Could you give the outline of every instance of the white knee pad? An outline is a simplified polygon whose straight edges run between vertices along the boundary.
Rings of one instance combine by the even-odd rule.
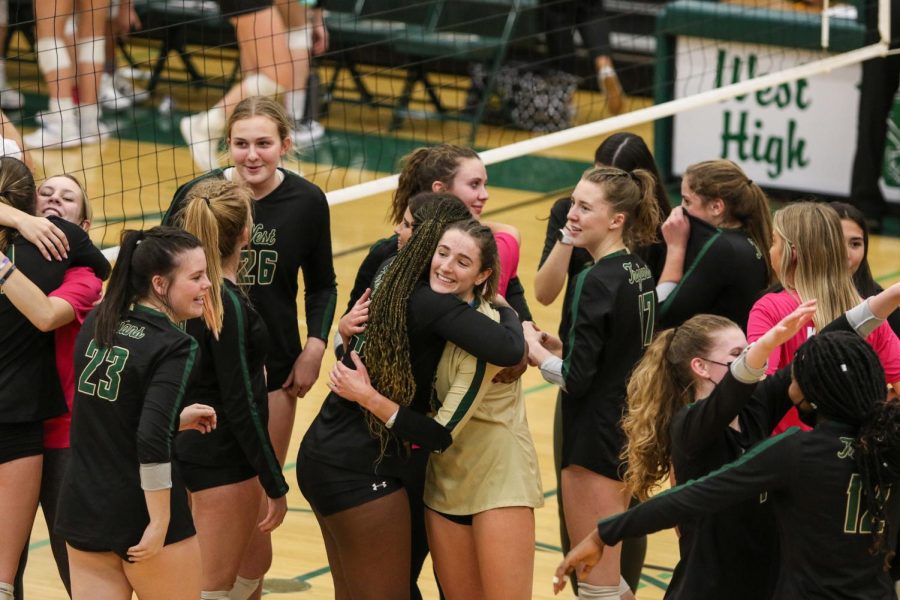
[[[36,50],[39,67],[42,73],[49,73],[72,67],[71,60],[63,39],[52,37],[39,38],[36,42]]]
[[[15,588],[12,584],[0,582],[0,600],[14,600],[14,592]]]
[[[619,600],[622,594],[619,585],[611,586],[601,586],[578,582],[578,596],[579,600]]]
[[[261,579],[250,579],[239,576],[237,576],[233,587],[228,596],[229,600],[247,600],[252,593],[256,590],[260,583]]]
[[[263,74],[255,73],[244,78],[243,82],[243,86],[246,92],[251,95],[266,96],[273,96],[282,92],[283,88],[276,82]]]
[[[288,47],[291,49],[309,49],[311,46],[311,29],[308,27],[303,27],[301,28],[288,30]]]
[[[105,38],[87,38],[76,40],[76,55],[78,63],[85,64],[103,64],[105,61]]]
[[[624,577],[620,576],[619,591],[621,596],[625,594],[632,591],[629,585]]]
[[[201,600],[229,600],[230,596],[230,592],[226,590],[222,591],[202,591],[200,597]]]

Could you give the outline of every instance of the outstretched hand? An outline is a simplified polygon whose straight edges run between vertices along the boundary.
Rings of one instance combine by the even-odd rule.
[[[600,560],[603,553],[604,545],[595,528],[591,533],[569,552],[557,568],[553,580],[553,586],[554,594],[557,594],[565,588],[567,576],[574,571],[579,580],[583,580],[585,577]]]

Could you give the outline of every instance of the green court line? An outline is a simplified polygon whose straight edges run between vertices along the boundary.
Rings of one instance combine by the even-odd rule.
[[[662,590],[668,590],[668,585],[664,582],[654,577],[641,573],[640,578],[643,582],[647,583]]]
[[[43,539],[29,544],[29,551],[36,550],[50,545],[50,539]]]
[[[326,566],[295,577],[293,579],[302,581],[306,581],[313,578],[326,574],[330,572],[330,567]]]

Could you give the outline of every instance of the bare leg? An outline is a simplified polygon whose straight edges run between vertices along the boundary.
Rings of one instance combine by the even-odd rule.
[[[236,105],[244,98],[258,95],[271,96],[294,88],[293,71],[287,40],[287,29],[280,15],[273,6],[265,9],[232,18],[242,58],[242,65],[256,65],[255,74],[243,73],[243,82],[232,87],[221,100],[208,110],[182,120],[180,127],[182,135],[191,147],[195,163],[204,171],[211,169],[217,164],[215,151],[219,141],[225,134],[225,126],[228,118]]]
[[[479,565],[473,526],[467,526],[453,522],[430,509],[425,509],[425,520],[428,537],[429,548],[442,591],[448,600],[463,600],[471,598],[484,598],[484,592],[479,574]],[[533,554],[533,544],[531,550]]]
[[[579,466],[571,465],[564,468],[561,475],[566,526],[573,545],[579,542],[595,528],[598,520],[624,511],[627,507],[630,496],[626,487],[622,482],[607,478]],[[620,582],[620,545],[605,548],[603,557],[585,579],[585,583],[602,586],[618,586]]]
[[[125,575],[140,600],[197,600],[201,592],[201,567],[200,548],[196,535],[179,542],[165,546],[159,553],[146,561],[132,564],[120,561]]]
[[[202,557],[203,591],[230,590],[235,580],[241,561],[257,521],[261,497],[261,489],[256,477],[242,482],[212,488],[191,494],[191,507]]]
[[[532,596],[532,591],[534,564],[535,530],[534,511],[529,507],[506,507],[486,511],[475,515],[472,526],[483,593],[482,597],[488,600],[529,600]]]
[[[380,499],[325,517],[317,517],[325,539],[331,542],[327,544],[329,564],[350,565],[351,569],[340,568],[342,583],[335,582],[336,589],[346,590],[349,598],[356,600],[409,599],[410,534],[409,505],[405,490],[399,490]],[[387,548],[391,551],[372,551]]]
[[[280,464],[283,465],[286,458],[295,417],[297,401],[296,397],[292,397],[283,390],[270,391],[268,397],[269,409],[269,432],[273,447]],[[254,528],[239,570],[239,575],[247,579],[262,579],[270,567],[272,560],[272,550],[271,535]],[[266,513],[266,505],[265,498],[261,498],[260,511],[260,521]],[[262,586],[260,585],[255,594],[249,597],[255,599],[260,598]]]
[[[67,547],[72,581],[72,600],[132,600],[132,588],[123,570],[121,558],[111,552],[84,552],[69,546]]]
[[[11,584],[14,580],[23,548],[29,538],[37,508],[40,486],[42,462],[42,456],[38,455],[14,460],[0,464],[0,515],[3,515],[4,529],[3,539],[0,543],[0,583]]]

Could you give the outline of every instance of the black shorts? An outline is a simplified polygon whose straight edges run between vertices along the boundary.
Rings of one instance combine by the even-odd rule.
[[[43,454],[43,438],[44,434],[43,421],[22,423],[0,424],[0,464],[27,457],[41,455]]]
[[[465,526],[471,526],[473,523],[473,515],[456,515],[445,513],[431,509],[429,506],[429,510],[454,523]]]
[[[246,13],[259,11],[273,6],[272,0],[217,0],[222,15],[227,18],[238,16]]]
[[[296,467],[299,488],[303,495],[318,514],[324,517],[376,500],[404,488],[402,481],[395,477],[380,476],[372,473],[361,473],[328,464],[303,456],[301,451],[298,457],[298,462]]]
[[[179,460],[180,471],[186,487],[190,492],[197,492],[212,488],[238,483],[256,477],[257,473],[248,463],[240,463],[228,465],[218,465],[214,466],[200,465]]]

